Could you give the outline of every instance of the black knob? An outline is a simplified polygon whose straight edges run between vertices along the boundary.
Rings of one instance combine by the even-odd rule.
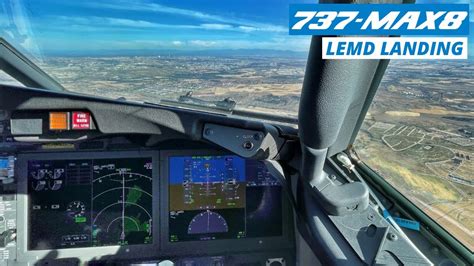
[[[251,150],[253,147],[254,146],[252,142],[250,141],[245,141],[242,145],[244,149],[249,150]]]

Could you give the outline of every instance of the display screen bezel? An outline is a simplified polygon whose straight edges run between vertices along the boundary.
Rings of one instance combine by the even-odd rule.
[[[159,209],[160,190],[159,171],[159,151],[117,151],[115,152],[72,152],[50,153],[36,153],[22,154],[18,155],[17,167],[18,181],[17,212],[17,248],[18,252],[17,257],[22,261],[26,261],[39,258],[48,258],[51,254],[55,254],[56,258],[81,258],[81,260],[99,260],[105,256],[117,258],[144,258],[151,257],[160,248],[160,224],[159,220],[160,216]],[[152,182],[153,186],[152,191],[152,210],[153,214],[152,229],[153,241],[149,244],[143,244],[119,246],[120,245],[91,247],[50,249],[40,250],[28,250],[29,234],[29,217],[28,180],[27,176],[28,172],[28,161],[35,160],[69,160],[92,159],[139,158],[141,157],[151,157],[153,166],[152,173]]]
[[[64,259],[69,258],[84,261],[107,259],[142,259],[151,258],[180,256],[184,255],[188,256],[204,254],[222,254],[222,252],[253,252],[271,250],[286,250],[295,248],[293,216],[290,205],[282,191],[282,235],[274,237],[231,239],[224,239],[204,241],[169,242],[169,206],[168,201],[169,195],[168,184],[169,186],[168,161],[169,156],[185,156],[228,155],[233,153],[226,151],[220,151],[212,149],[196,149],[194,150],[159,150],[133,151],[49,152],[44,152],[21,154],[17,155],[16,172],[18,176],[17,219],[17,262],[26,262],[41,259]],[[28,169],[28,160],[46,160],[123,158],[130,157],[151,157],[153,161],[153,243],[141,245],[70,248],[46,250],[28,250],[28,181],[26,177]]]
[[[204,156],[235,155],[230,152],[224,151],[200,150],[164,150],[160,152],[160,166],[161,185],[164,189],[161,195],[161,211],[162,222],[165,226],[162,227],[161,242],[161,247],[165,252],[178,253],[184,253],[188,254],[191,252],[196,254],[222,251],[222,248],[230,249],[240,251],[253,251],[265,249],[270,249],[287,248],[292,246],[294,237],[292,228],[293,223],[290,206],[284,195],[282,190],[282,236],[259,237],[232,239],[198,240],[193,240],[173,242],[169,242],[169,214],[170,210],[169,201],[169,158],[179,156]]]

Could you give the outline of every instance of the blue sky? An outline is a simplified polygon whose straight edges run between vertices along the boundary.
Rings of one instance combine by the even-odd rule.
[[[307,51],[309,43],[309,37],[288,36],[288,1],[276,0],[223,0],[219,1],[199,0],[172,1],[132,0],[116,0],[112,1],[98,0],[67,1],[63,0],[25,0],[20,8],[10,8],[13,12],[7,9],[0,20],[0,25],[12,25],[12,17],[19,29],[7,29],[7,38],[23,44],[30,51],[40,50],[47,51],[87,51],[111,49],[125,50],[130,49],[181,49],[188,50],[211,49],[263,49]],[[292,1],[292,3],[300,3],[305,1]],[[19,0],[5,0],[14,2]]]
[[[0,34],[23,49],[34,55],[45,53],[56,53],[91,52],[117,50],[199,50],[222,49],[267,49],[276,50],[307,51],[310,37],[306,36],[288,36],[288,4],[293,3],[309,3],[317,1],[259,0],[221,0],[217,1],[203,0],[169,1],[145,0],[2,0],[0,4]],[[474,0],[419,0],[418,3],[470,3]],[[474,39],[471,33],[470,46],[472,56],[474,53]]]

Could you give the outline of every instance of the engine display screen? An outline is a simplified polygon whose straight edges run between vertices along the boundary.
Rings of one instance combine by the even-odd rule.
[[[177,156],[169,157],[169,205],[170,209],[169,220],[169,238],[170,242],[223,239],[235,239],[257,237],[282,236],[282,210],[281,187],[276,179],[268,171],[263,162],[255,160],[246,160],[237,156],[230,155],[228,156]]]
[[[45,160],[28,160],[28,193],[29,197],[28,210],[28,250],[36,250],[121,245],[152,244],[152,158],[118,158],[112,159]]]

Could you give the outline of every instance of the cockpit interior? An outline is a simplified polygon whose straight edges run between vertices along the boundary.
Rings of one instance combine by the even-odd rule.
[[[214,265],[265,266],[304,265],[472,265],[472,254],[404,197],[377,177],[377,173],[363,162],[352,146],[390,61],[386,60],[322,60],[321,55],[321,37],[313,36],[309,49],[297,116],[277,119],[274,114],[234,110],[235,103],[230,98],[219,101],[198,100],[190,93],[173,102],[152,103],[88,95],[68,91],[4,39],[0,40],[0,68],[25,86],[0,84],[0,265],[179,265],[183,266]],[[400,226],[400,219],[416,224],[419,230],[411,230]]]

